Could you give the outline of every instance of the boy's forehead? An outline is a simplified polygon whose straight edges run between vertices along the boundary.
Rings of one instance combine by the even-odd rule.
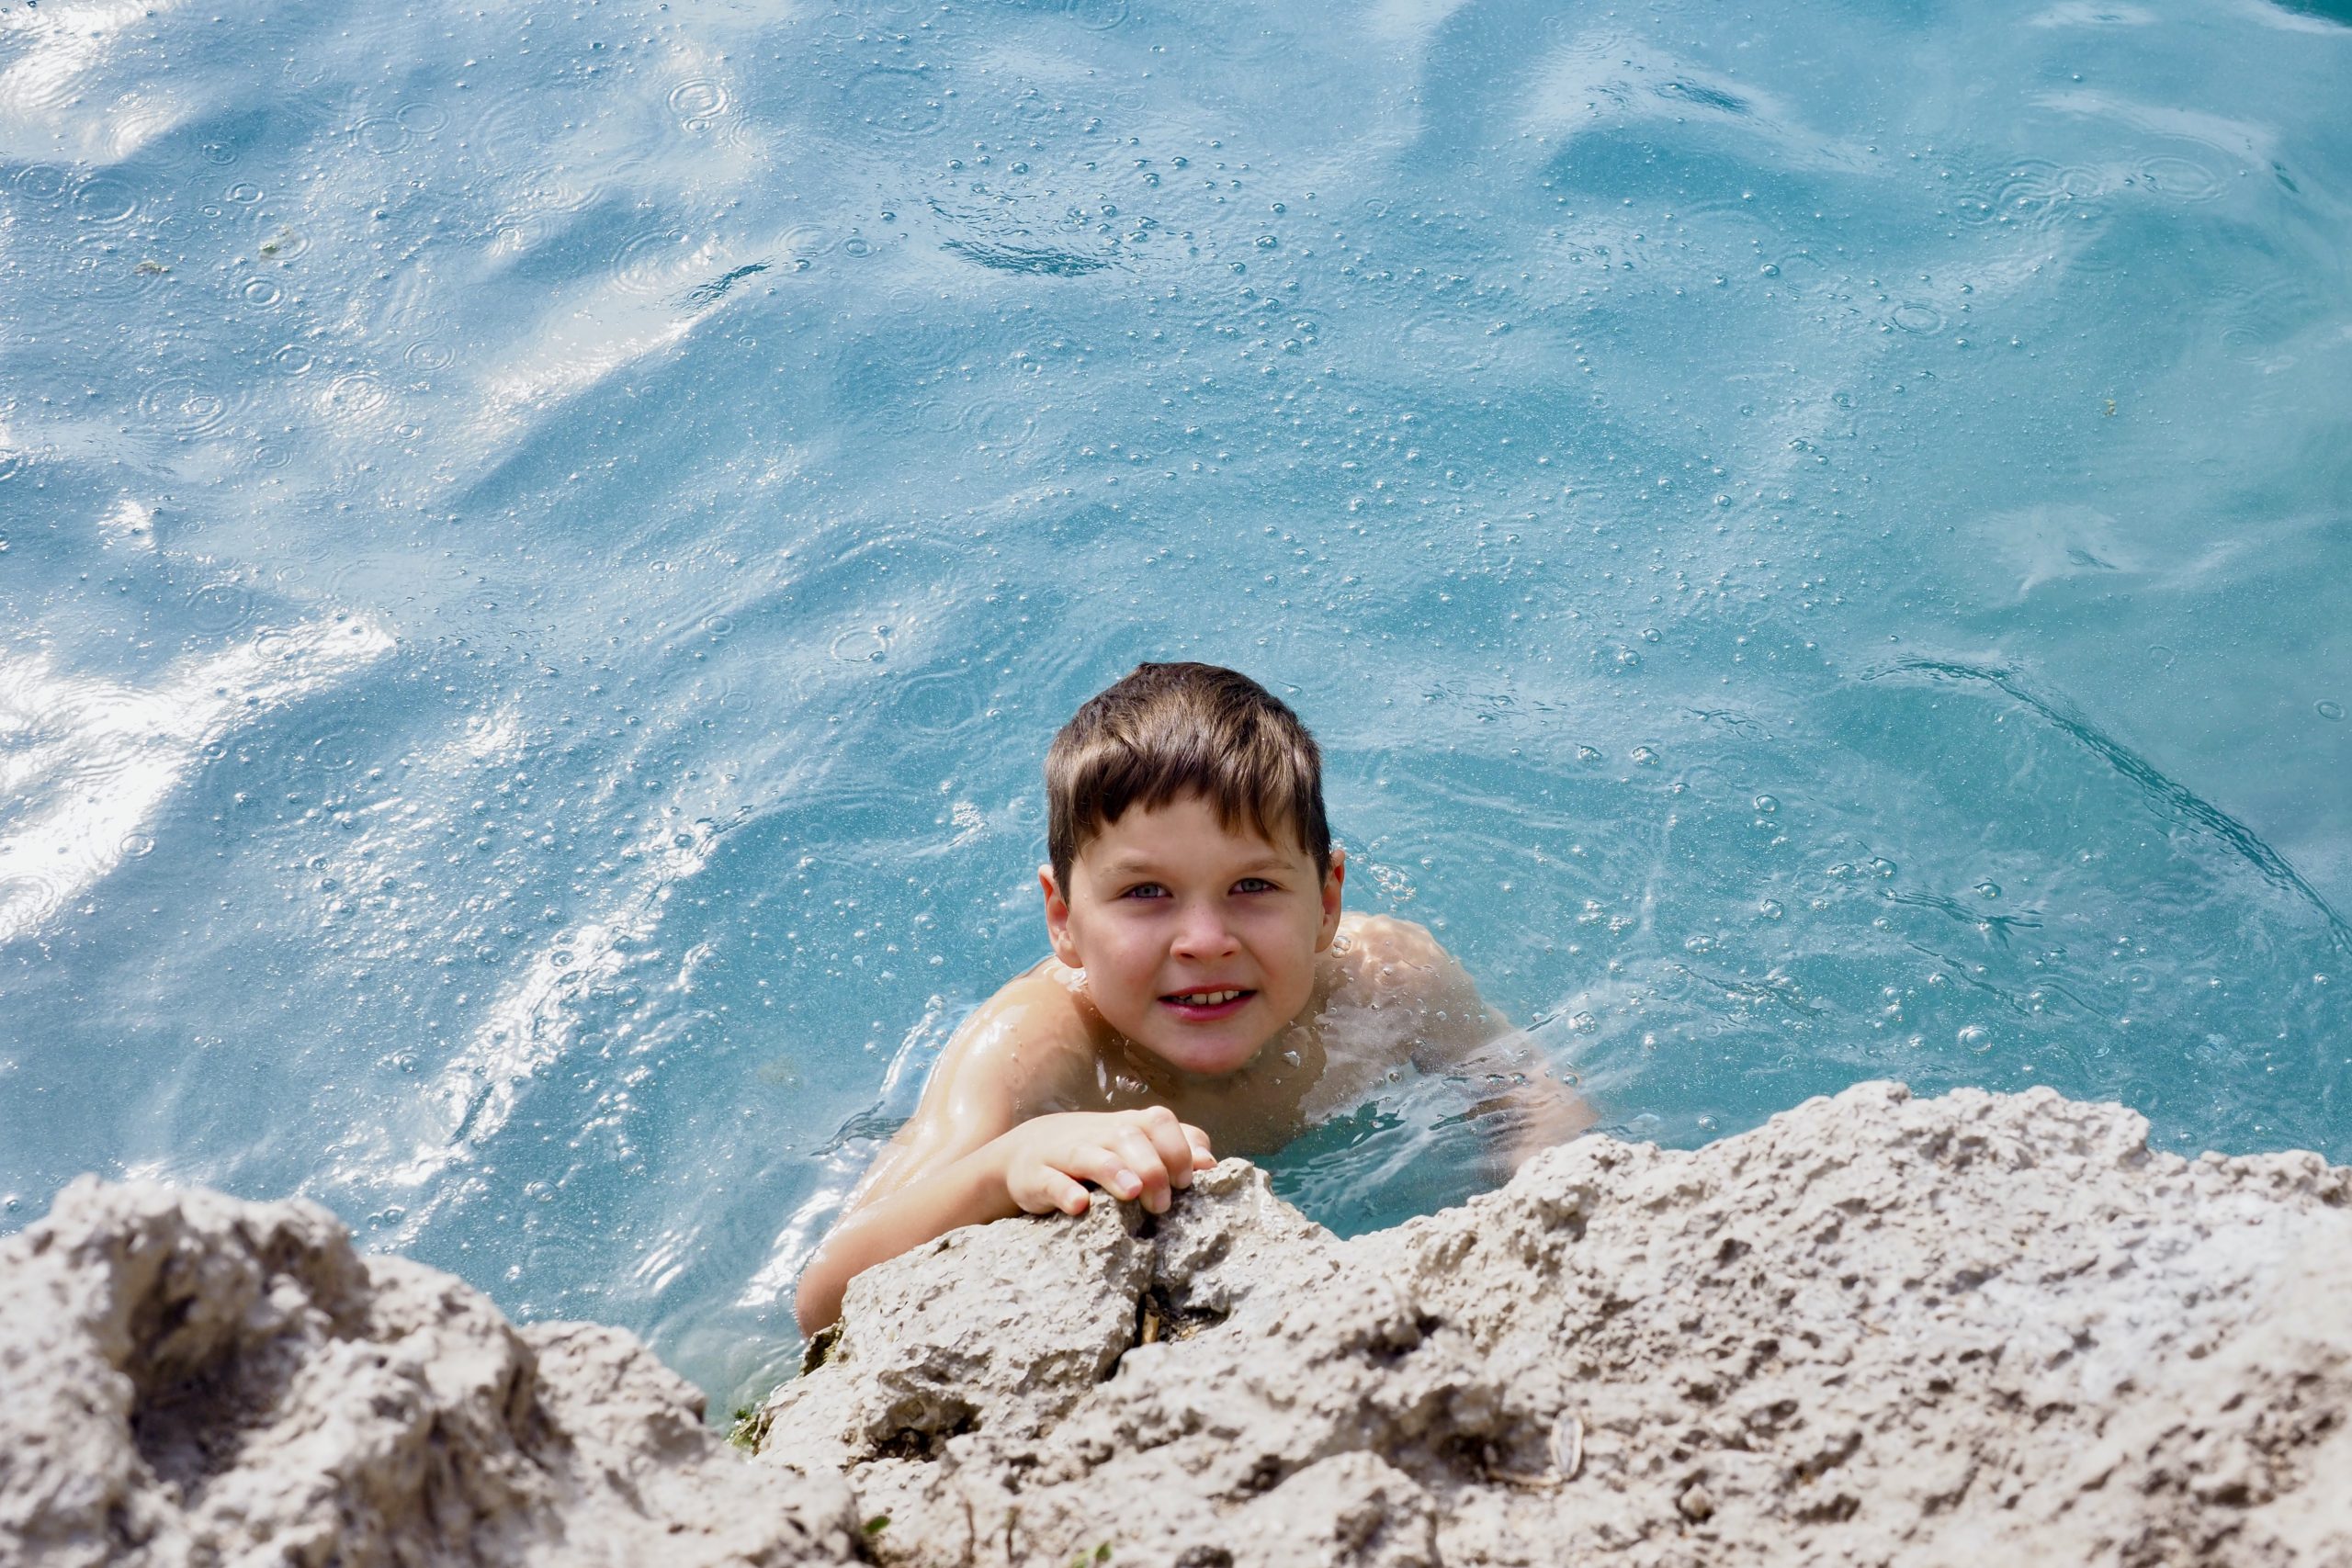
[[[1131,807],[1114,822],[1098,823],[1092,835],[1078,852],[1078,858],[1091,866],[1108,870],[1125,863],[1157,863],[1170,856],[1213,854],[1284,863],[1309,857],[1295,833],[1281,831],[1288,826],[1286,813],[1269,824],[1276,834],[1271,839],[1246,818],[1227,826],[1212,802],[1190,795],[1156,807]]]

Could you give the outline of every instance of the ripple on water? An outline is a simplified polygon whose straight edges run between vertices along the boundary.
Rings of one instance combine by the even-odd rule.
[[[17,197],[28,202],[45,205],[54,204],[66,198],[73,186],[72,175],[68,170],[59,165],[35,163],[21,166],[11,178],[10,188]]]
[[[2228,175],[2190,156],[2165,154],[2151,158],[2139,164],[2136,179],[2144,188],[2161,196],[2187,203],[2199,204],[2217,200],[2228,187]]]
[[[81,182],[73,193],[73,206],[77,219],[95,224],[112,227],[126,223],[139,211],[139,193],[128,179],[112,174],[97,174]]]
[[[405,362],[421,372],[432,373],[446,368],[454,361],[454,352],[447,343],[437,338],[426,337],[410,344],[403,355]]]
[[[2097,171],[2084,165],[2064,165],[2048,160],[2024,159],[2012,163],[1994,191],[1993,203],[1998,221],[2036,230],[2051,229],[2078,217],[2104,191],[2104,182]]]
[[[344,422],[364,421],[382,411],[390,400],[390,390],[378,375],[368,370],[353,370],[337,375],[328,385],[323,397],[323,412],[332,419]]]
[[[916,137],[937,131],[945,123],[945,103],[928,71],[916,68],[876,65],[864,70],[851,79],[844,90],[844,99],[851,115],[875,130],[895,137]]]
[[[878,663],[886,658],[891,636],[891,629],[888,625],[876,624],[848,629],[838,634],[829,646],[829,653],[834,660],[848,663]]]
[[[831,229],[813,225],[797,225],[783,231],[778,240],[780,248],[797,270],[805,270],[809,263],[833,250],[840,242],[840,235]]]
[[[964,365],[979,347],[967,323],[952,310],[953,299],[944,294],[899,285],[885,291],[885,309],[876,312],[882,322],[865,341],[854,346],[845,357],[879,356],[903,376],[918,377]]]
[[[1931,306],[1921,302],[1906,302],[1896,307],[1888,319],[1892,325],[1905,332],[1917,334],[1932,333],[1941,329],[1945,321],[1944,315]]]
[[[65,898],[69,884],[62,876],[29,870],[0,876],[0,943],[29,933],[41,919]]]
[[[968,672],[936,671],[910,676],[894,682],[888,697],[891,716],[899,723],[917,732],[936,735],[953,732],[980,718],[983,710],[982,696]]]
[[[368,754],[372,738],[368,726],[348,714],[339,714],[315,721],[293,739],[291,769],[296,779],[320,794],[340,793],[360,771],[359,765]]]
[[[2277,355],[2282,345],[2330,313],[2331,308],[2300,279],[2277,276],[2249,284],[2235,276],[2215,279],[2208,285],[2207,316],[2224,321],[2220,336],[2224,351],[2242,361],[2265,362]]]
[[[147,295],[162,285],[169,275],[169,267],[160,260],[110,244],[89,246],[74,259],[73,276],[78,298],[117,305]]]
[[[520,96],[510,96],[492,101],[466,129],[461,144],[477,168],[492,176],[508,174],[526,167],[544,153],[541,127]]]
[[[712,79],[697,77],[679,82],[670,91],[665,100],[671,111],[684,126],[691,130],[704,128],[728,113],[732,99],[724,85]]]
[[[187,623],[202,635],[218,636],[236,630],[253,620],[258,611],[258,601],[251,590],[237,581],[222,579],[198,585],[187,594],[182,605]]]
[[[153,426],[184,438],[209,435],[220,428],[232,410],[229,397],[186,376],[170,376],[150,382],[138,395],[137,405],[141,417]]]
[[[489,240],[488,252],[492,256],[512,256],[530,251],[547,241],[553,226],[545,215],[534,211],[512,210],[493,218],[488,226]]]
[[[284,295],[283,288],[273,278],[256,276],[247,279],[236,292],[240,302],[250,309],[265,311],[277,308],[282,301]]]
[[[2332,722],[2340,722],[2345,718],[2346,710],[2344,705],[2332,699],[2323,699],[2314,705],[2315,710],[2320,716]]]
[[[641,296],[670,296],[695,285],[708,269],[707,256],[683,230],[663,229],[634,234],[621,243],[608,270],[616,287],[625,292]]]
[[[1025,404],[1019,400],[981,391],[967,401],[956,415],[955,425],[976,450],[999,455],[1012,455],[1027,446],[1035,434],[1036,421]]]
[[[415,136],[427,137],[435,135],[449,123],[448,112],[439,105],[429,100],[413,100],[401,106],[395,112],[394,118],[403,130]]]
[[[1104,31],[1117,28],[1126,21],[1130,14],[1129,0],[1068,0],[1066,14],[1080,27],[1092,30]]]
[[[380,156],[396,153],[408,147],[412,133],[397,118],[390,116],[377,116],[363,118],[354,123],[349,130],[348,138],[354,146],[368,153]]]

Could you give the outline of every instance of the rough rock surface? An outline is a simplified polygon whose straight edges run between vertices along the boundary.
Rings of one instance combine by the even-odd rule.
[[[2147,1150],[2139,1116],[2042,1092],[1914,1100],[1898,1085],[1867,1084],[1692,1154],[1589,1138],[1539,1157],[1504,1190],[1400,1228],[1340,1244],[1272,1198],[1256,1170],[1227,1161],[1156,1221],[1127,1206],[960,1231],[859,1279],[825,1364],[777,1391],[763,1410],[763,1459],[804,1475],[845,1477],[880,1562],[1165,1564],[1883,1563],[2352,1564],[2352,1173],[2307,1154],[2188,1160]]]
[[[302,1564],[793,1564],[852,1560],[856,1522],[840,1481],[762,1472],[728,1450],[702,1423],[703,1398],[626,1333],[581,1323],[513,1327],[484,1297],[451,1277],[399,1258],[361,1258],[331,1213],[309,1202],[244,1203],[208,1191],[103,1184],[87,1177],[62,1191],[47,1219],[0,1244],[0,1562],[59,1565]]]

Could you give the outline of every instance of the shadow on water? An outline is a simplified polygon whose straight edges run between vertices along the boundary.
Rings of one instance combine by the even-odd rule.
[[[2345,0],[2275,0],[2279,8],[2292,14],[2320,19],[2352,29],[2352,4]]]
[[[2332,944],[2339,951],[2352,952],[2352,928],[2320,892],[2251,829],[2154,767],[2147,760],[2070,710],[2063,701],[2035,694],[2013,671],[1951,660],[1912,659],[1861,676],[1866,681],[1920,674],[1935,680],[1969,681],[1992,685],[2041,716],[2061,732],[2101,758],[2132,784],[2158,814],[2200,829],[2253,866],[2267,882],[2304,900],[2324,923]]]

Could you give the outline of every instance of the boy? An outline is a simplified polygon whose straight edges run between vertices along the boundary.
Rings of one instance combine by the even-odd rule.
[[[1317,745],[1289,708],[1246,676],[1210,665],[1147,663],[1085,704],[1056,737],[1046,761],[1049,863],[1038,871],[1053,956],[1007,984],[956,1031],[933,1070],[917,1111],[861,1182],[800,1280],[795,1311],[806,1335],[835,1321],[846,1285],[859,1272],[953,1228],[1023,1213],[1084,1213],[1091,1185],[1159,1213],[1221,1149],[1271,1153],[1321,1119],[1363,1100],[1401,1066],[1474,1067],[1505,1087],[1493,1103],[1511,1113],[1512,1163],[1590,1124],[1591,1113],[1557,1082],[1510,1073],[1492,1048],[1510,1028],[1421,926],[1391,919],[1341,914],[1344,855],[1330,845]]]

